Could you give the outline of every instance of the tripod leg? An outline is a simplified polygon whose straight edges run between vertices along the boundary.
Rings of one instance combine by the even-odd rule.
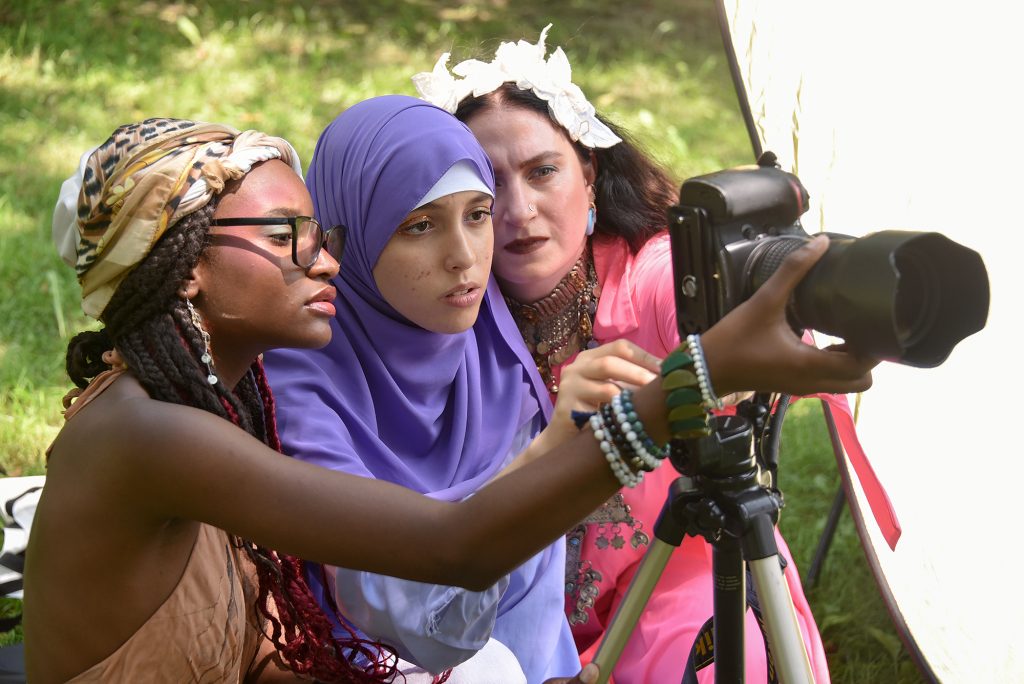
[[[839,523],[840,517],[845,507],[846,500],[844,491],[841,484],[836,494],[823,531],[810,566],[805,583],[808,589],[815,585],[819,576]]]
[[[606,684],[646,604],[672,553],[677,547],[654,537],[623,599],[615,613],[595,656],[593,662],[599,666],[600,674],[596,684]]]
[[[762,550],[757,559],[748,560],[761,611],[769,646],[773,655],[779,681],[783,684],[813,684],[814,678],[798,624],[791,596],[780,566],[771,520],[766,516],[757,516],[749,533],[757,537],[755,545]],[[769,547],[775,550],[771,555],[761,555]]]
[[[746,581],[740,541],[731,537],[724,537],[713,543],[713,580],[715,684],[742,684],[745,680],[745,641]]]

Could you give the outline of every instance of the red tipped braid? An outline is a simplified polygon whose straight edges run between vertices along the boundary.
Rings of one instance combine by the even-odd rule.
[[[241,419],[228,400],[223,397],[219,397],[219,401],[230,419],[235,425],[240,425]]]
[[[309,675],[326,682],[375,682],[390,681],[396,670],[397,659],[391,655],[383,644],[362,638],[339,613],[330,593],[326,570],[322,564],[309,563],[288,555],[263,549],[263,562],[256,564],[259,583],[258,609],[272,625],[271,640],[291,669],[300,674]],[[281,452],[281,443],[276,424],[275,404],[261,361],[257,360],[251,367],[258,394],[262,400],[267,444]],[[328,603],[348,637],[340,638],[333,634],[334,626],[312,592],[306,579],[306,566],[321,577]],[[277,612],[270,605],[271,597]]]
[[[262,399],[268,446],[282,453],[282,446],[276,424],[276,407],[272,392],[270,388],[261,358],[258,358],[251,368],[256,383],[258,394]]]

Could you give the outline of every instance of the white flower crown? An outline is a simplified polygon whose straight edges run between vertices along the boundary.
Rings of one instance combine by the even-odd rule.
[[[530,90],[547,103],[551,115],[567,132],[573,141],[577,141],[591,149],[610,147],[622,141],[607,126],[597,119],[594,107],[586,98],[581,89],[571,81],[571,68],[564,52],[559,46],[545,62],[545,39],[551,23],[543,29],[537,44],[532,44],[520,39],[517,43],[501,42],[490,64],[474,59],[466,60],[456,65],[450,74],[447,68],[450,53],[443,53],[431,72],[422,72],[413,76],[412,80],[421,98],[454,114],[460,102],[471,95],[477,97],[492,92],[507,82],[514,82],[519,89]],[[454,79],[452,73],[463,78]]]

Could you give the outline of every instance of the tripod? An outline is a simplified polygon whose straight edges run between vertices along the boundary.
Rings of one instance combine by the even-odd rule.
[[[712,544],[714,591],[713,647],[716,684],[745,682],[744,617],[747,605],[745,562],[749,568],[762,610],[763,624],[780,683],[787,684],[814,682],[811,669],[798,626],[792,601],[780,567],[773,529],[783,502],[780,492],[771,489],[770,474],[760,468],[753,446],[761,444],[770,412],[769,395],[758,394],[740,404],[735,416],[716,416],[709,421],[713,433],[699,440],[673,441],[671,453],[672,465],[682,474],[671,487],[654,530],[654,537],[593,659],[600,669],[598,684],[606,683],[675,547],[679,546],[686,535],[702,536]],[[776,444],[780,425],[767,433]]]

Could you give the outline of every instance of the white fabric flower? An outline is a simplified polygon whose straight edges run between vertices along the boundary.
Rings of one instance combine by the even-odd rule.
[[[422,98],[449,112],[454,113],[459,101],[457,95],[458,87],[456,81],[449,73],[446,66],[451,54],[446,52],[437,61],[432,72],[418,73],[411,78]]]
[[[622,141],[607,126],[597,119],[595,110],[580,88],[571,81],[571,66],[560,46],[545,61],[545,39],[551,23],[543,29],[537,44],[521,40],[515,43],[504,42],[499,45],[493,60],[489,63],[474,59],[463,61],[453,67],[450,74],[446,66],[451,53],[443,53],[431,72],[417,73],[412,79],[421,98],[452,113],[456,111],[460,102],[471,95],[478,97],[494,91],[507,82],[515,83],[519,89],[530,90],[547,103],[551,115],[567,132],[571,139],[593,149],[610,147]]]

